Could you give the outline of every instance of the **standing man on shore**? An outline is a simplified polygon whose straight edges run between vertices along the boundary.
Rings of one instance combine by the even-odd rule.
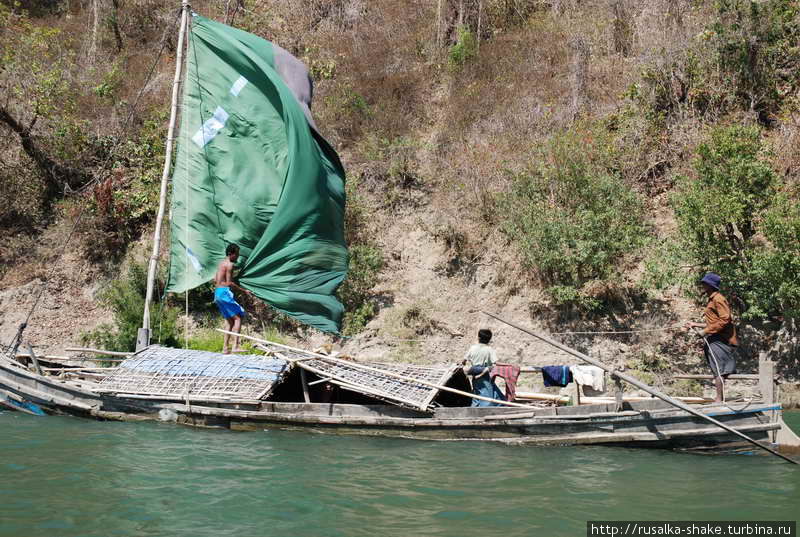
[[[715,378],[716,396],[715,402],[724,402],[724,379],[736,371],[735,354],[738,341],[728,301],[719,291],[721,280],[720,276],[712,272],[708,272],[698,283],[708,298],[708,301],[703,314],[705,323],[690,322],[686,324],[687,331],[696,328],[702,328],[702,335],[704,342],[704,354]]]

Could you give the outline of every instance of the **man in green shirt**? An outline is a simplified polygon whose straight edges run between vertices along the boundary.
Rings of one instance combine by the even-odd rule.
[[[491,370],[497,359],[495,350],[488,345],[493,335],[490,329],[480,329],[478,333],[479,342],[472,345],[465,355],[463,362],[465,374],[472,377],[473,393],[484,397],[503,400],[504,396],[491,378]],[[496,406],[499,404],[477,399],[472,399],[472,406]]]

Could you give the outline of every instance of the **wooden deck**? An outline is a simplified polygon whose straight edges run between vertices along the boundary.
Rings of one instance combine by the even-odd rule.
[[[336,434],[370,435],[429,440],[495,441],[515,444],[538,445],[625,445],[641,447],[722,449],[740,443],[737,438],[703,420],[658,400],[627,402],[618,410],[616,403],[561,407],[531,407],[527,409],[507,407],[441,407],[429,413],[387,404],[366,405],[352,404],[303,403],[249,400],[217,400],[188,397],[184,400],[117,395],[92,391],[98,384],[90,380],[77,381],[36,374],[17,363],[4,358],[0,362],[0,389],[39,406],[49,413],[60,413],[105,420],[152,420],[169,421],[191,426],[253,431],[273,428],[290,429],[305,429]],[[758,440],[772,442],[783,429],[780,418],[781,406],[771,402],[697,405],[704,413]]]

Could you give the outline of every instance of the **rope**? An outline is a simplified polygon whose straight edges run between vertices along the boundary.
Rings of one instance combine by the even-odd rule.
[[[12,349],[12,355],[16,352],[22,340],[23,333],[40,302],[48,283],[54,274],[65,251],[80,223],[86,211],[87,204],[82,204],[80,209],[65,239],[51,268],[43,281],[35,300],[27,314],[25,319],[19,326],[17,333],[8,347]],[[167,43],[167,28],[162,39],[162,46],[149,71],[144,84],[138,94],[123,125],[122,134],[126,133],[139,102],[153,74]],[[121,136],[112,147],[100,168],[100,174],[96,179],[83,186],[78,192],[82,193],[89,188],[98,184],[105,177],[104,173],[116,151],[121,144],[122,138]],[[176,17],[173,27],[177,21]]]
[[[563,332],[553,332],[552,335],[574,335],[597,334],[625,334],[642,333],[651,332],[668,331],[673,330],[680,325],[673,325],[675,326],[653,329],[630,330],[620,331],[585,331]]]
[[[560,332],[551,332],[551,335],[582,335],[605,334],[628,334],[654,332],[667,331],[674,330],[678,325],[668,327],[653,329],[630,330],[622,331],[582,331]],[[422,342],[434,340],[434,338],[418,339],[393,338],[389,337],[383,337],[382,340],[387,340],[405,342]],[[455,335],[450,337],[445,337],[435,338],[435,340],[442,340],[462,339],[468,336],[459,335]],[[352,339],[352,336],[339,336],[343,339]]]

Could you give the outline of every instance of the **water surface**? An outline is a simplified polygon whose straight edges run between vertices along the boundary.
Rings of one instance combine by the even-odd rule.
[[[362,437],[346,437],[289,431],[239,432],[192,429],[171,424],[101,422],[65,417],[38,417],[0,411],[0,537],[145,536],[468,536],[584,536],[588,520],[796,520],[800,511],[800,469],[771,456],[702,456],[656,450],[592,447],[535,448],[471,442],[434,442]],[[800,413],[787,413],[787,420],[800,430]]]

